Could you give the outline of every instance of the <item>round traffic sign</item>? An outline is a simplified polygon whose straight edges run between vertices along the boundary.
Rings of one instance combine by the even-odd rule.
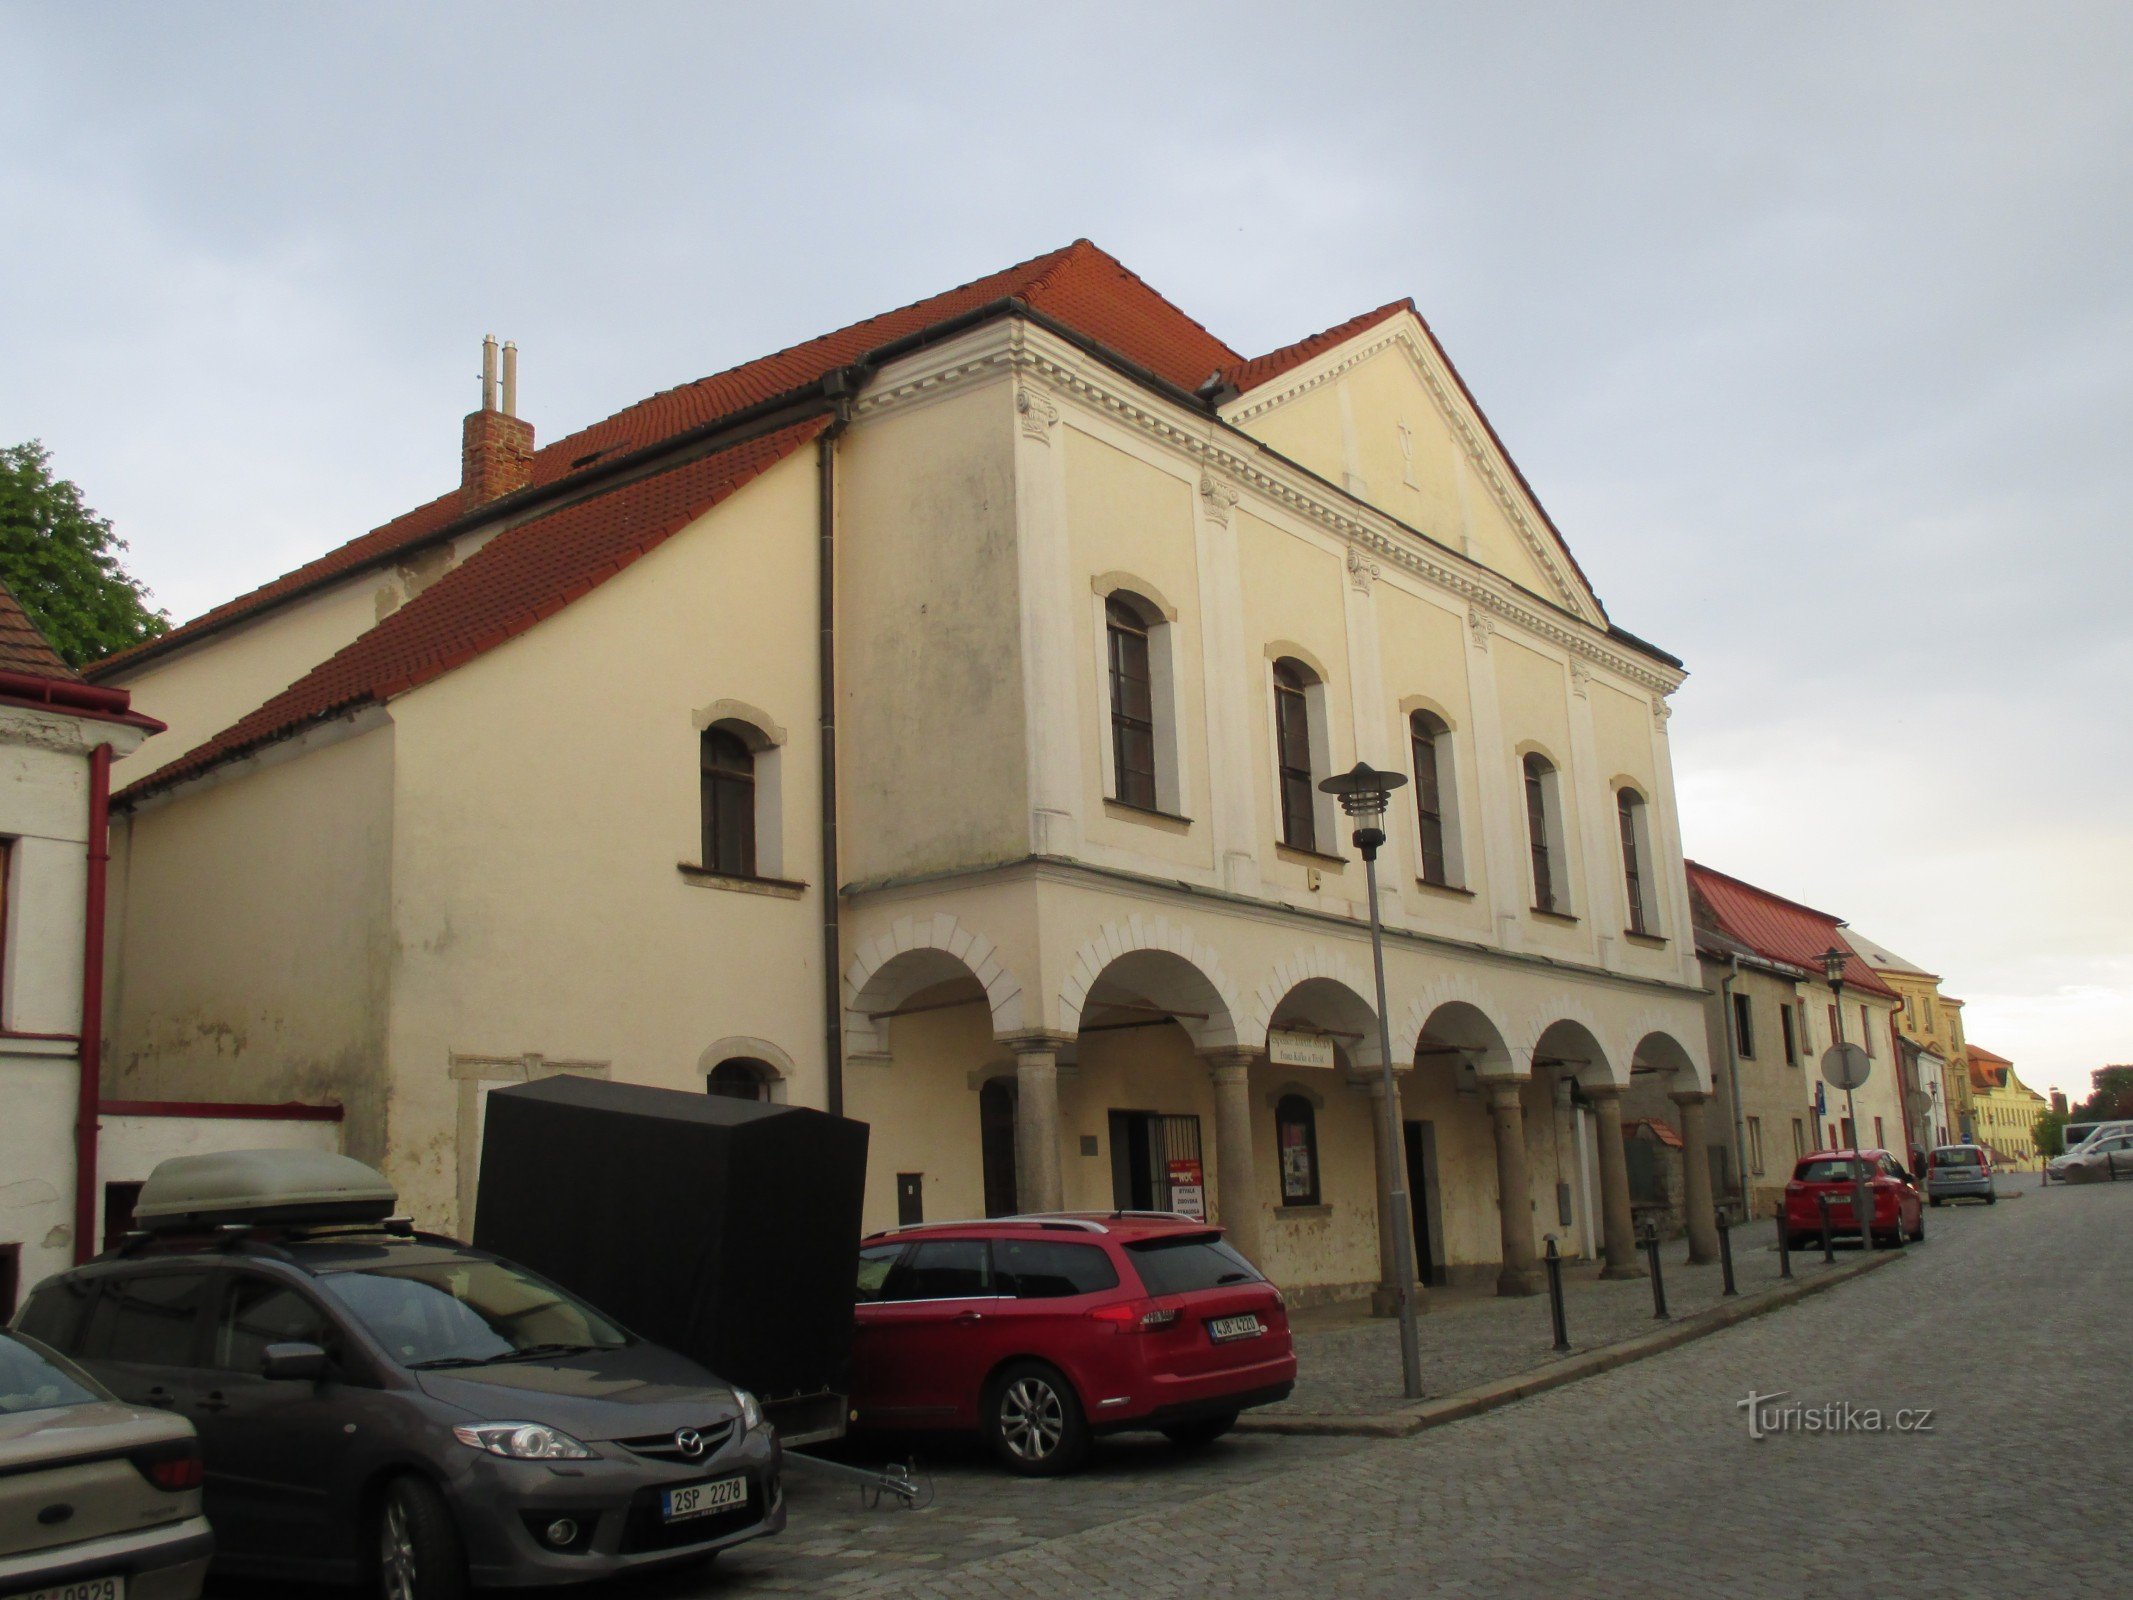
[[[1923,1115],[1932,1109],[1933,1102],[1932,1097],[1927,1091],[1920,1089],[1911,1089],[1906,1096],[1906,1107],[1913,1116]]]
[[[1834,1087],[1841,1090],[1855,1090],[1864,1085],[1870,1074],[1872,1062],[1862,1047],[1848,1042],[1830,1047],[1823,1056],[1821,1062],[1823,1077]]]

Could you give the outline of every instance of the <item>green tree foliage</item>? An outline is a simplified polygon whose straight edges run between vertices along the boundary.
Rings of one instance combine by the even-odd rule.
[[[2092,1075],[2092,1094],[2076,1110],[2081,1120],[2104,1120],[2133,1119],[2133,1065],[2111,1065],[2096,1070]]]
[[[66,662],[78,666],[169,630],[168,616],[150,607],[145,589],[122,568],[118,554],[127,548],[108,522],[85,505],[76,484],[53,476],[47,451],[35,441],[0,449],[0,576]]]
[[[2069,1119],[2068,1114],[2048,1109],[2036,1118],[2033,1128],[2033,1134],[2038,1151],[2046,1158],[2056,1157],[2064,1152],[2064,1129]]]

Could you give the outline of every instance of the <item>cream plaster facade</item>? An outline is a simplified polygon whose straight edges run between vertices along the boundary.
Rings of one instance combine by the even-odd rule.
[[[929,1218],[987,1209],[980,1098],[994,1079],[1013,1084],[1013,1171],[1025,1208],[1110,1207],[1129,1199],[1119,1143],[1151,1117],[1192,1118],[1213,1211],[1278,1280],[1305,1297],[1365,1293],[1385,1278],[1391,1238],[1379,1213],[1377,1039],[1362,864],[1327,804],[1313,851],[1281,844],[1271,672],[1286,657],[1314,674],[1314,779],[1362,760],[1408,773],[1408,713],[1441,716],[1454,858],[1446,887],[1422,883],[1412,784],[1397,795],[1380,864],[1399,1131],[1412,1144],[1424,1275],[1530,1288],[1544,1235],[1630,1271],[1618,1096],[1636,1070],[1664,1080],[1701,1124],[1711,1081],[1665,725],[1678,666],[1613,630],[1416,319],[1404,313],[1209,415],[1021,317],[1002,317],[924,346],[873,375],[828,450],[835,495],[841,1078],[844,1108],[873,1126],[867,1225],[895,1222],[904,1174]],[[424,1223],[466,1226],[483,1083],[561,1069],[695,1088],[725,1052],[769,1063],[786,1099],[827,1104],[833,1068],[823,1002],[817,662],[818,459],[802,451],[541,624],[438,679],[144,802],[120,830],[112,1067],[131,1095],[339,1099],[351,1154],[381,1162]],[[173,720],[170,755],[256,704],[360,619],[361,580],[265,655],[215,661],[266,637],[264,622],[127,681],[143,711]],[[1120,591],[1155,618],[1163,804],[1150,811],[1114,801],[1102,602]],[[720,879],[697,866],[697,735],[722,718],[760,734],[758,876]],[[1535,911],[1521,764],[1530,751],[1555,768],[1557,912]],[[1283,1203],[1275,1106],[1311,1107],[1318,1198]],[[1645,803],[1647,932],[1632,935],[1615,808],[1625,786]],[[1271,1065],[1269,1033],[1330,1039],[1333,1066]]]
[[[72,715],[62,708],[0,704],[0,840],[5,840],[4,927],[0,927],[0,1179],[0,1246],[16,1246],[21,1289],[74,1261],[75,1137],[79,1088],[92,749],[107,743],[117,752],[135,749],[145,732],[124,722]]]

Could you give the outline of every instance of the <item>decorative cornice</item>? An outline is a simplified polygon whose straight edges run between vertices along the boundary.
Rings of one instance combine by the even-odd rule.
[[[1551,614],[1491,570],[1456,554],[1366,502],[1330,498],[1331,486],[1242,437],[1157,397],[1028,323],[1016,320],[984,333],[992,341],[977,349],[964,342],[935,353],[935,364],[909,367],[903,380],[870,388],[855,408],[861,417],[1011,373],[1034,375],[1058,396],[1068,396],[1121,426],[1136,430],[1197,465],[1210,516],[1224,522],[1246,492],[1328,532],[1386,566],[1397,567],[1491,616],[1656,694],[1670,693],[1684,676],[1615,648],[1592,622]]]

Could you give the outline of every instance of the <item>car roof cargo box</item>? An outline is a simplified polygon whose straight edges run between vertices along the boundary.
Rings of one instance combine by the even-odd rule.
[[[496,1089],[487,1100],[473,1243],[537,1271],[617,1318],[635,1332],[685,1354],[769,1401],[802,1395],[847,1394],[868,1130],[865,1124],[813,1110],[559,1074],[535,1083]]]
[[[203,1227],[278,1223],[312,1225],[377,1222],[394,1213],[397,1194],[381,1173],[343,1154],[301,1149],[258,1149],[172,1157],[159,1162],[143,1185],[133,1211],[137,1227],[151,1233]]]

